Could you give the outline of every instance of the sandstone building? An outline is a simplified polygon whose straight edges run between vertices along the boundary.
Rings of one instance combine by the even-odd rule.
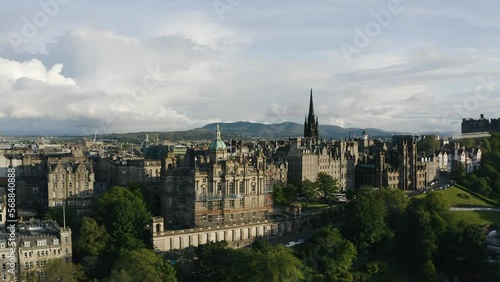
[[[214,226],[232,223],[243,223],[264,220],[272,207],[272,200],[271,193],[274,182],[285,182],[286,164],[269,164],[261,151],[230,154],[226,145],[221,138],[221,133],[218,126],[217,127],[215,139],[211,142],[207,151],[197,151],[191,150],[183,156],[171,156],[166,158],[162,170],[161,205],[161,213],[165,221],[165,227],[168,229],[186,227]]]

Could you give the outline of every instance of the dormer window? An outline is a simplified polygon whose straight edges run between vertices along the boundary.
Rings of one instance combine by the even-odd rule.
[[[40,240],[38,241],[37,242],[37,246],[44,246],[48,243],[47,242],[46,240]]]

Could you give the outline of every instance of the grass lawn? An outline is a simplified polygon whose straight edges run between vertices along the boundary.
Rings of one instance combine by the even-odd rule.
[[[473,224],[485,225],[490,224],[500,224],[500,212],[490,211],[449,211],[451,222],[457,224],[460,220],[464,220],[466,223]]]
[[[446,200],[447,200],[451,207],[464,206],[480,206],[491,207],[494,206],[477,197],[456,187],[452,187],[445,190],[438,190],[433,192],[435,192],[443,194]],[[418,198],[423,198],[427,194],[421,194],[414,197]]]

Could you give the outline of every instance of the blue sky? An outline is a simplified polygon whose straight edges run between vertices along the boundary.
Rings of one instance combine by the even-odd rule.
[[[122,1],[42,0],[38,1],[9,1],[0,12],[0,134],[24,133],[51,134],[84,134],[122,132],[183,130],[198,127],[210,122],[250,121],[272,123],[288,121],[302,122],[307,110],[309,89],[313,88],[316,110],[320,123],[352,127],[373,127],[404,132],[440,131],[458,132],[461,118],[484,115],[497,119],[500,106],[500,47],[499,1],[406,0],[254,1],[247,0],[165,1]]]

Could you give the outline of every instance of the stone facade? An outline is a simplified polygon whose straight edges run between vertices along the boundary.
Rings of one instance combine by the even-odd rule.
[[[2,265],[2,279],[5,281],[24,281],[23,277],[30,271],[38,271],[51,259],[64,259],[67,263],[72,263],[72,252],[71,229],[61,227],[52,221],[31,221],[18,224],[18,231],[16,235],[15,258],[17,278],[8,272],[10,266],[13,246],[9,246],[9,233],[0,233],[0,262]]]
[[[313,144],[309,139],[296,138],[290,140],[290,149],[287,156],[288,168],[288,181],[296,185],[300,185],[303,180],[307,179],[311,181],[316,181],[317,174],[322,172],[327,174],[338,180],[338,184],[342,191],[349,189],[354,189],[355,183],[355,168],[358,157],[358,142],[340,140],[332,143]]]
[[[63,162],[59,160],[56,162],[50,163],[48,166],[47,181],[48,207],[62,206],[65,202],[76,207],[77,211],[85,209],[89,206],[92,198],[93,198],[94,184],[94,174],[91,163],[85,162]]]
[[[492,120],[485,119],[483,114],[481,114],[479,119],[463,119],[462,121],[461,128],[461,132],[463,133],[486,132],[500,132],[500,119],[490,119]]]
[[[161,206],[161,213],[168,229],[177,228],[221,225],[246,222],[265,219],[267,214],[272,208],[272,186],[277,181],[281,181],[286,173],[286,165],[268,164],[262,152],[258,151],[251,154],[236,153],[230,156],[225,144],[220,137],[220,130],[217,129],[215,138],[210,145],[208,151],[200,151],[196,152],[192,150],[183,156],[171,156],[166,158],[162,171]]]

